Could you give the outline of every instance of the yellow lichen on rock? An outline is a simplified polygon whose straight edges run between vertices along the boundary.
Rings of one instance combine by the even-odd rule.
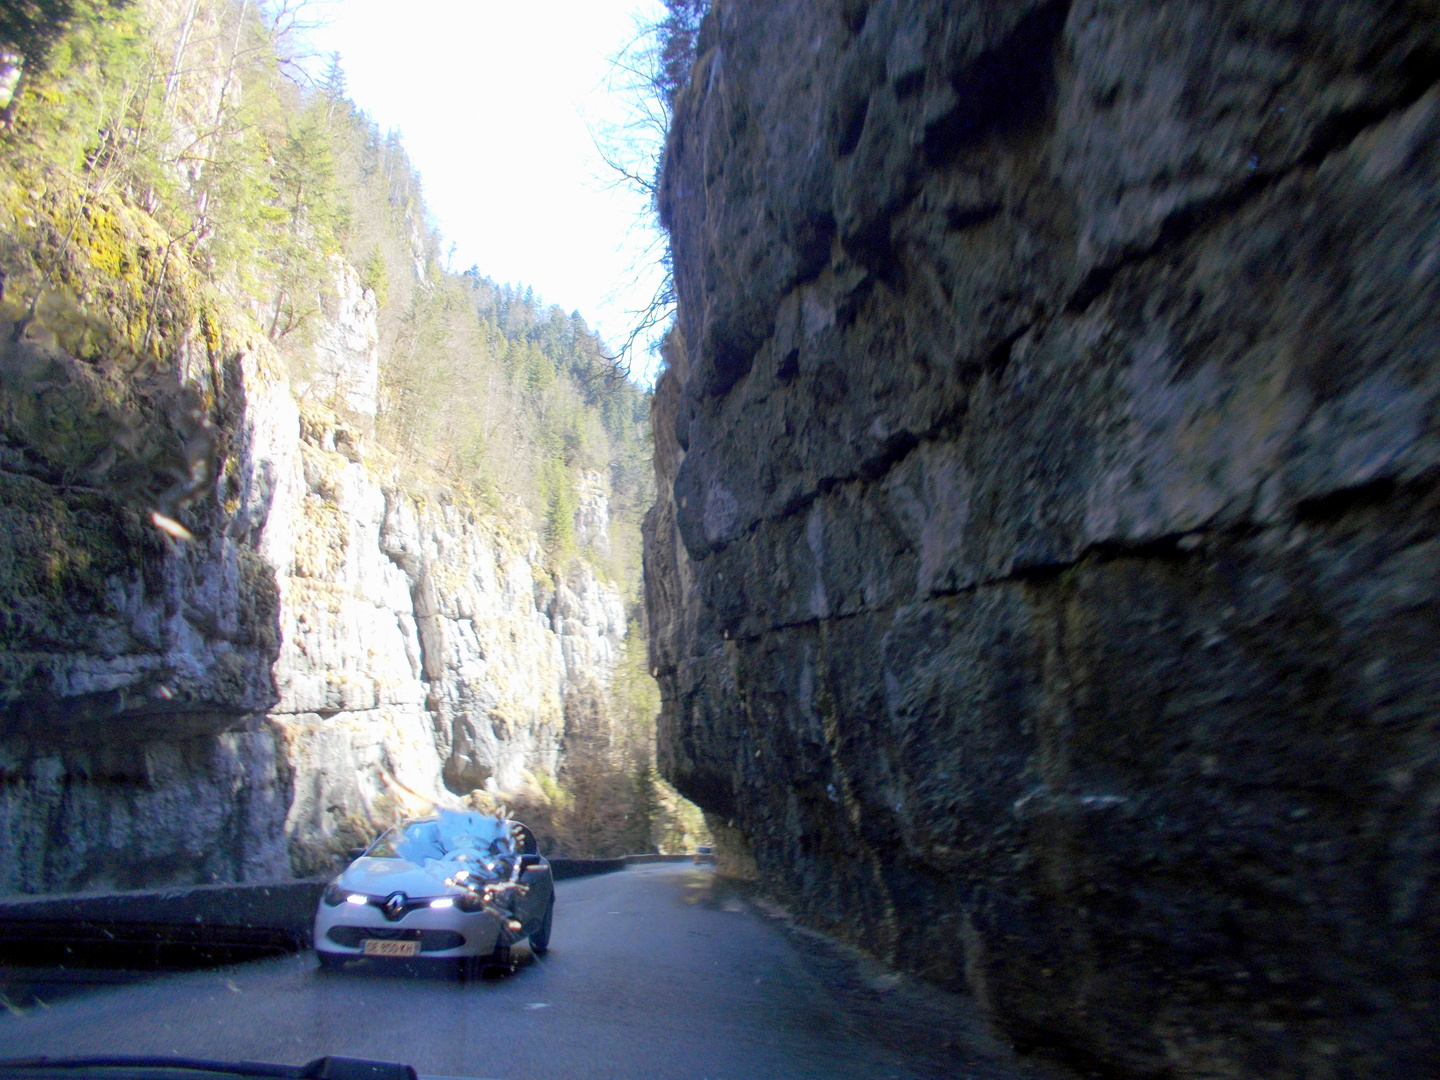
[[[197,333],[199,311],[218,300],[194,272],[183,244],[167,233],[153,217],[114,194],[97,192],[79,180],[54,172],[41,176],[17,166],[0,173],[0,229],[12,240],[5,252],[7,283],[0,313],[9,322],[35,318],[54,335],[56,346],[80,360],[117,362],[128,367],[143,359],[167,368],[180,344]],[[213,324],[206,345],[221,346],[218,325]]]

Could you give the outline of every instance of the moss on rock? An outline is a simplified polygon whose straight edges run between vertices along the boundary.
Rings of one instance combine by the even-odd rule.
[[[50,486],[31,478],[0,473],[0,629],[10,650],[64,643],[65,627],[75,615],[101,613],[112,607],[111,582],[115,577],[140,573],[161,554],[162,546],[154,530],[146,528],[136,514],[102,493],[83,491],[57,492]]]

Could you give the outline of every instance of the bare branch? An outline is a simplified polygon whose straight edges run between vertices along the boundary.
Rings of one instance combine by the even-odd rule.
[[[298,86],[308,87],[314,82],[307,65],[322,55],[311,46],[309,35],[330,23],[334,0],[262,0],[258,7],[261,17],[271,36],[276,59],[283,75]]]
[[[630,326],[620,347],[607,357],[611,377],[629,377],[637,344],[652,342],[653,333],[674,320],[675,296],[668,246],[658,223],[658,184],[676,93],[688,75],[700,23],[709,7],[709,0],[665,0],[666,15],[658,21],[637,21],[635,34],[611,59],[605,89],[625,102],[629,116],[619,124],[587,125],[600,162],[609,177],[606,188],[632,191],[640,205],[632,229],[640,229],[654,237],[643,246],[646,257],[653,255],[664,270],[664,277],[647,304],[630,312]]]

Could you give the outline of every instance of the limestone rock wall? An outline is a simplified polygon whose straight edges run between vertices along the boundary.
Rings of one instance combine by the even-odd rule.
[[[379,408],[379,336],[377,322],[379,306],[374,293],[364,287],[355,268],[338,256],[331,256],[335,277],[335,312],[323,322],[314,344],[312,357],[291,388],[300,400],[334,402],[362,423],[374,423]]]
[[[581,561],[559,582],[550,581],[534,530],[519,507],[485,512],[444,488],[423,496],[408,491],[370,432],[378,380],[374,299],[342,265],[337,310],[318,336],[315,360],[295,383],[266,341],[252,340],[221,365],[202,363],[205,345],[197,338],[172,374],[174,397],[218,400],[205,446],[215,456],[213,486],[181,515],[190,539],[171,539],[132,506],[26,471],[26,448],[0,440],[0,572],[8,636],[0,646],[0,892],[52,892],[284,877],[321,871],[397,812],[419,812],[477,789],[514,789],[526,770],[554,774],[564,745],[567,695],[607,685],[627,628],[619,592]],[[583,527],[592,546],[601,546],[608,524],[608,486],[598,473],[587,486]],[[3,356],[5,376],[46,345],[41,325]]]
[[[664,703],[659,732],[662,769],[683,793],[746,833],[764,877],[806,915],[905,967],[974,992],[1013,1039],[1104,1069],[1145,1076],[1423,1075],[1437,1070],[1440,891],[1437,479],[1440,312],[1440,10],[1428,3],[1254,4],[1213,0],[714,2],[669,138],[660,200],[673,247],[681,319],[655,400],[658,503],[646,523],[647,606]]]
[[[285,753],[284,779],[291,794],[286,822],[292,860],[300,873],[330,867],[332,856],[372,837],[375,824],[398,812],[419,812],[477,789],[509,792],[521,786],[526,771],[555,775],[564,746],[567,693],[608,683],[627,627],[620,594],[580,560],[561,582],[550,581],[535,532],[518,506],[489,512],[444,489],[421,496],[407,491],[366,429],[375,414],[378,361],[375,302],[348,267],[340,268],[337,312],[318,340],[311,376],[282,420],[291,438],[278,460],[264,556],[279,580],[280,649],[274,672],[278,700],[269,722]],[[608,480],[591,474],[575,525],[597,546],[608,530]]]
[[[555,775],[563,747],[566,692],[608,683],[626,628],[619,593],[580,562],[561,583],[547,581],[535,533],[518,517],[486,513],[458,501],[427,501],[381,480],[365,457],[368,442],[352,426],[308,415],[299,428],[286,512],[292,517],[271,557],[279,572],[282,643],[275,671],[279,702],[269,716],[289,756],[292,797],[287,825],[298,870],[327,865],[328,855],[360,841],[396,809],[423,810],[430,800],[446,801],[475,789],[516,790],[527,771]]]
[[[59,483],[32,448],[8,444],[0,472],[4,640],[0,644],[0,893],[141,887],[155,883],[271,879],[289,875],[284,825],[288,796],[277,772],[276,746],[263,717],[274,700],[270,669],[278,649],[280,600],[273,568],[261,554],[274,492],[271,479],[285,452],[285,418],[295,410],[277,357],[260,344],[216,366],[197,361],[206,347],[193,340],[174,387],[188,367],[191,387],[217,401],[220,424],[209,431],[228,465],[215,477],[216,495],[182,515],[191,539],[176,541],[104,488]],[[39,322],[17,344],[7,335],[6,374],[36,356],[62,370],[67,360]]]

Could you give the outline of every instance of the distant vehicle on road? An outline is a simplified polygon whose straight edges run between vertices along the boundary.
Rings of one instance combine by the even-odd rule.
[[[484,966],[509,964],[511,946],[528,937],[531,950],[539,955],[548,949],[553,918],[554,888],[550,863],[537,853],[532,834],[519,822],[489,814],[442,811],[435,817],[413,820],[388,830],[325,889],[316,912],[313,941],[322,968],[337,969],[361,962],[452,960],[464,975],[477,975]]]
[[[694,855],[694,864],[712,864],[716,863],[716,856],[712,845],[698,845]]]

